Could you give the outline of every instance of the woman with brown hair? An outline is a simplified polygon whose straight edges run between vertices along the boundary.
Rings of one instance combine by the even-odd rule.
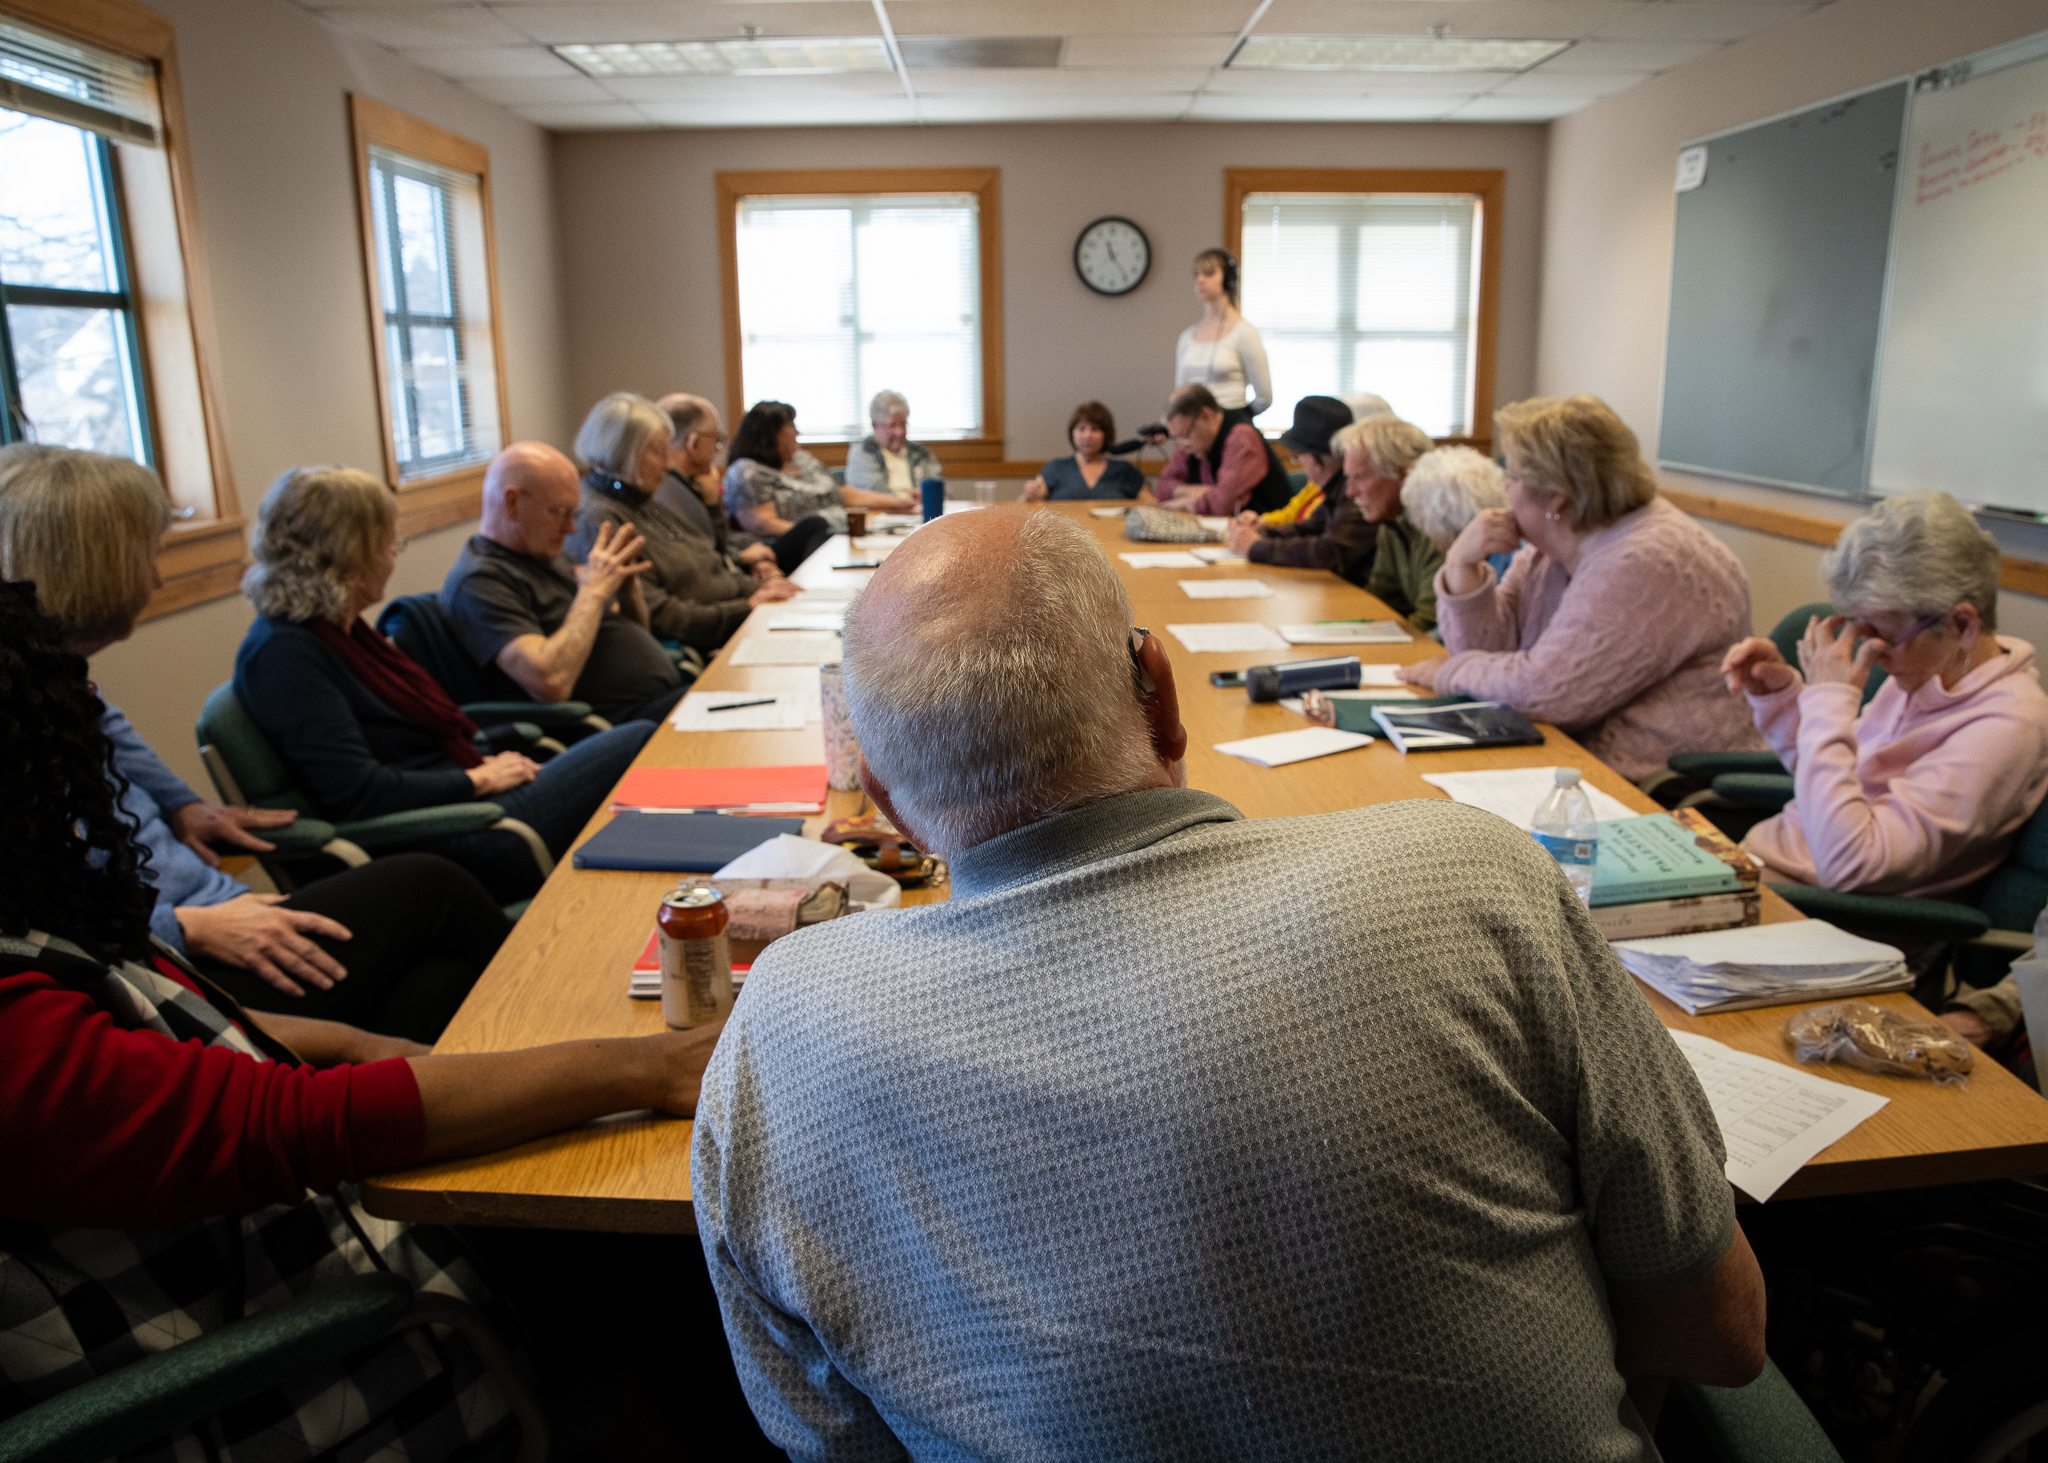
[[[1100,401],[1087,401],[1073,410],[1067,432],[1073,456],[1048,460],[1037,475],[1024,485],[1022,501],[1127,500],[1146,495],[1146,483],[1142,474],[1129,461],[1109,458],[1106,450],[1115,437],[1114,417]]]

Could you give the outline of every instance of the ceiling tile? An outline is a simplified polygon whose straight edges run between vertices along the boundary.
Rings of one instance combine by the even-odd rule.
[[[904,90],[895,74],[886,73],[848,73],[800,77],[712,76],[632,77],[607,78],[605,88],[618,99],[643,105],[662,104],[684,105],[711,104],[800,108],[826,104],[835,109],[860,106],[863,98],[901,98]]]
[[[1152,34],[1167,37],[1222,33],[1234,37],[1254,9],[1257,0],[1183,0],[1176,4],[1153,0],[1003,0],[888,0],[887,7],[893,28],[900,34],[1008,35],[1035,34],[1064,36]]]
[[[1511,78],[1491,90],[1490,95],[1565,96],[1596,97],[1620,92],[1648,79],[1648,73],[1547,72],[1543,67]]]
[[[1163,68],[1134,71],[1059,69],[911,71],[911,81],[918,95],[978,95],[1039,96],[1076,102],[1097,98],[1113,98],[1121,94],[1137,95],[1171,93],[1188,96],[1210,75],[1206,68]]]
[[[625,103],[608,103],[599,105],[561,104],[535,104],[516,108],[517,114],[542,127],[564,131],[587,130],[644,129],[656,124],[637,109]]]
[[[920,94],[919,112],[926,121],[946,123],[1094,120],[1170,120],[1180,115],[1188,105],[1188,95],[1155,96],[1135,95],[1084,97],[1037,97],[1008,94],[924,97]]]
[[[908,100],[900,95],[893,99],[849,97],[802,107],[773,103],[766,105],[740,102],[643,104],[637,110],[661,125],[684,127],[750,128],[779,126],[884,125],[909,123],[916,120]]]
[[[1510,96],[1493,95],[1473,98],[1451,113],[1447,120],[1485,122],[1537,122],[1553,120],[1589,105],[1595,98],[1590,97]]]
[[[1786,22],[1816,7],[1811,5],[1756,3],[1703,3],[1699,0],[1666,0],[1662,3],[1633,6],[1633,14],[1602,24],[1595,33],[1601,38],[1680,41],[1732,41]]]
[[[1226,68],[1215,73],[1205,87],[1210,94],[1244,96],[1406,94],[1468,97],[1491,90],[1508,76],[1500,72],[1390,72],[1234,70]]]
[[[1721,48],[1724,43],[1713,41],[1638,41],[1584,40],[1576,43],[1568,50],[1542,63],[1535,69],[1547,72],[1584,71],[1607,72],[1660,72],[1686,63]]]
[[[524,77],[575,77],[581,73],[543,47],[527,45],[513,47],[448,48],[404,51],[405,58],[441,75],[457,80]]]
[[[1071,68],[1171,66],[1220,66],[1235,42],[1235,32],[1200,35],[1151,35],[1145,34],[1068,36],[1063,43],[1060,65]]]
[[[1573,39],[1620,21],[1638,11],[1656,7],[1651,0],[1364,0],[1277,0],[1255,27],[1258,34],[1330,34],[1423,35],[1435,24],[1447,25],[1452,36],[1466,38],[1531,39]]]
[[[563,4],[556,0],[549,4],[492,6],[493,13],[529,38],[548,44],[736,38],[743,24],[759,24],[766,35],[865,36],[880,34],[872,5],[850,0],[818,0],[796,5],[714,5],[683,3],[597,4]]]
[[[381,9],[442,9],[473,8],[473,0],[291,0],[301,8],[320,13],[344,10]]]
[[[519,44],[525,37],[477,7],[388,9],[384,8],[327,12],[325,18],[334,24],[385,47],[396,49],[434,49],[467,45],[499,47]]]
[[[550,78],[501,78],[471,79],[464,84],[468,90],[487,99],[515,109],[529,105],[552,104],[606,103],[620,100],[597,81],[586,77]]]
[[[1390,95],[1370,96],[1201,96],[1187,115],[1198,120],[1259,121],[1327,121],[1331,122],[1433,120],[1444,117],[1467,98]]]

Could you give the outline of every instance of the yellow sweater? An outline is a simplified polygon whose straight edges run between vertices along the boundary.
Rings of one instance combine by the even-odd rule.
[[[1319,485],[1311,481],[1284,506],[1261,516],[1261,522],[1272,527],[1296,523],[1311,516],[1323,501],[1324,489]]]

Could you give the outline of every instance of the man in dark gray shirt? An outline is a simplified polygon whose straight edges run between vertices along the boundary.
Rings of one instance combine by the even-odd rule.
[[[1413,801],[1309,817],[1252,820],[1186,783],[1186,744],[1172,668],[1085,530],[1055,514],[991,510],[932,522],[888,558],[847,618],[843,669],[868,792],[906,834],[952,863],[949,901],[827,922],[779,940],[758,958],[705,1076],[692,1151],[695,1213],[742,1383],[768,1436],[798,1459],[1639,1459],[1655,1456],[1624,1389],[1638,1375],[1741,1385],[1763,1367],[1763,1282],[1735,1220],[1719,1133],[1694,1074],[1547,855],[1502,819],[1445,801]]]
[[[439,599],[458,638],[480,667],[496,666],[532,700],[551,703],[579,699],[613,722],[664,719],[687,688],[672,658],[650,632],[637,581],[648,568],[639,534],[629,527],[601,530],[584,566],[575,566],[562,554],[580,500],[576,468],[559,451],[541,442],[518,442],[505,448],[492,460],[484,481],[481,532],[470,538],[445,579]]]

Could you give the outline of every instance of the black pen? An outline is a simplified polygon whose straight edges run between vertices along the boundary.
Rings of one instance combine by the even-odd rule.
[[[733,703],[728,703],[710,706],[705,709],[709,712],[716,712],[775,704],[779,698],[775,697]]]

